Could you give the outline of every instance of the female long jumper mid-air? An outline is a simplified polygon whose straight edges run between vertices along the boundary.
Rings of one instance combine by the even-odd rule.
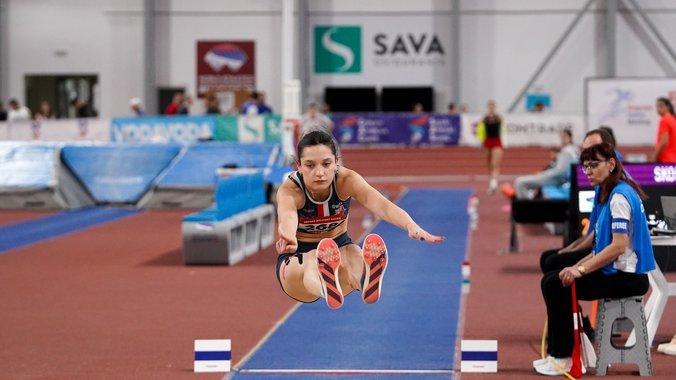
[[[388,261],[387,250],[383,239],[375,234],[368,235],[364,241],[363,250],[352,241],[347,232],[347,225],[350,202],[353,197],[377,216],[390,223],[407,231],[410,238],[434,244],[443,241],[445,237],[432,235],[416,224],[409,214],[387,199],[365,181],[358,173],[337,164],[337,148],[331,136],[324,132],[315,131],[307,134],[300,141],[297,148],[298,170],[290,175],[277,192],[279,239],[276,244],[278,254],[277,275],[283,291],[292,298],[301,302],[313,302],[323,296],[330,308],[339,308],[343,304],[344,296],[355,290],[361,291],[363,300],[370,304],[378,301],[381,294],[382,280]]]

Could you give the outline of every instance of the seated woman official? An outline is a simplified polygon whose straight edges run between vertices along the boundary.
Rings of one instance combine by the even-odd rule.
[[[656,267],[646,218],[642,202],[647,196],[634,181],[626,176],[623,166],[611,145],[606,142],[588,147],[581,153],[580,160],[591,185],[600,187],[593,204],[598,213],[594,227],[594,241],[592,253],[580,259],[572,254],[566,268],[545,272],[541,282],[542,293],[546,304],[548,320],[548,357],[533,362],[536,372],[545,375],[563,375],[559,368],[569,371],[572,364],[571,358],[574,341],[574,334],[570,285],[575,281],[578,299],[589,300],[604,298],[623,298],[645,294],[650,286],[647,273]]]

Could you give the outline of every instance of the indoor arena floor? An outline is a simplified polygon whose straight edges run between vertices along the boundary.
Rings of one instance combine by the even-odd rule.
[[[276,259],[272,246],[234,266],[186,266],[182,264],[181,219],[193,210],[148,211],[102,208],[76,212],[44,211],[0,211],[0,378],[15,379],[288,379],[486,379],[513,379],[536,378],[530,362],[538,357],[545,312],[540,292],[538,262],[540,251],[561,245],[561,237],[550,234],[543,226],[520,226],[521,248],[519,254],[504,254],[509,242],[509,202],[500,194],[488,195],[484,161],[479,150],[467,148],[435,148],[427,149],[346,149],[343,153],[345,165],[363,174],[373,185],[410,212],[424,228],[447,237],[445,243],[430,245],[409,240],[404,232],[386,224],[362,225],[365,209],[354,202],[350,212],[349,234],[356,240],[370,229],[384,237],[391,256],[380,303],[364,306],[358,293],[349,295],[343,308],[331,311],[321,302],[299,305],[281,292],[274,272]],[[193,344],[195,339],[231,339],[233,372],[229,374],[193,374]],[[498,374],[460,374],[459,339],[498,339]],[[503,180],[542,169],[547,160],[547,148],[508,149],[503,167]],[[669,341],[676,331],[676,303],[668,303],[654,342]],[[676,358],[653,351],[654,378],[671,379],[676,371]],[[474,192],[479,198],[479,222],[474,230],[469,224],[466,209],[467,197]],[[637,367],[613,366],[607,374],[613,378],[638,377]],[[461,263],[466,260],[471,264],[470,293],[461,294]],[[665,273],[668,281],[676,282],[676,273]]]

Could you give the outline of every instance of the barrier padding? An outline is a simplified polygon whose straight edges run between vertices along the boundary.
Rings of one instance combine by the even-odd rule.
[[[79,146],[67,146],[62,149],[61,154],[62,159],[70,168],[98,203],[136,203],[139,199],[149,188],[160,172],[168,166],[181,149],[181,145],[129,144],[109,144],[105,145]]]
[[[261,249],[266,248],[273,244],[275,235],[274,234],[275,220],[276,216],[275,207],[271,204],[267,204],[260,207],[260,214],[261,234],[260,241]]]
[[[179,157],[175,160],[165,173],[157,182],[158,187],[201,187],[214,186],[214,174],[217,168],[222,167],[255,168],[264,168],[269,165],[276,144],[268,143],[256,143],[246,144],[227,142],[207,142],[203,143],[197,143],[186,147]]]
[[[264,204],[221,220],[217,215],[217,210],[213,208],[204,210],[184,217],[182,227],[184,264],[221,264],[234,265],[245,258],[271,245],[274,239],[274,205]]]
[[[2,142],[0,145],[0,189],[43,189],[55,186],[57,181],[57,175],[56,171],[57,165],[57,148],[55,144],[37,144],[21,142]]]
[[[192,222],[196,223],[203,222],[214,222],[218,221],[218,212],[216,208],[208,208],[198,212],[187,215],[183,217],[183,222]]]
[[[246,257],[245,244],[245,226],[233,218],[220,221],[207,221],[193,222],[184,220],[182,227],[184,264],[221,264],[234,265]]]
[[[266,183],[269,183],[278,188],[284,181],[288,175],[296,169],[291,165],[286,165],[284,162],[284,155],[280,152],[277,156],[274,163],[266,169],[265,175],[265,179]]]
[[[246,174],[235,174],[222,178],[218,178],[216,184],[215,197],[218,219],[222,220],[239,213],[256,207],[265,203],[265,193],[262,169],[252,173]]]
[[[234,265],[245,257],[259,251],[262,247],[273,243],[274,207],[265,204],[265,194],[262,170],[244,170],[239,169],[217,179],[216,188],[216,206],[185,216],[182,224],[184,262],[188,264],[221,264]]]

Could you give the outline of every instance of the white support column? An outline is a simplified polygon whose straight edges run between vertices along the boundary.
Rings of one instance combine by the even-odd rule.
[[[282,19],[282,79],[284,82],[293,78],[293,60],[295,44],[294,33],[295,26],[294,19],[294,0],[283,0]]]
[[[150,114],[158,114],[162,112],[158,109],[157,100],[155,65],[155,35],[154,0],[145,0],[143,12],[144,26],[143,62],[144,64],[144,103],[146,112]]]
[[[460,65],[461,59],[461,29],[460,0],[452,0],[451,34],[451,50],[452,58],[451,76],[452,94],[451,101],[455,102],[458,109],[462,100],[461,87],[461,69]],[[446,112],[445,106],[440,112]]]
[[[616,18],[619,0],[606,0],[605,29],[606,53],[606,77],[612,78],[616,76]]]
[[[8,98],[9,87],[8,78],[8,48],[9,50],[7,34],[8,36],[8,28],[7,24],[8,18],[7,12],[8,12],[7,0],[0,0],[0,99],[3,103],[4,107],[8,107],[6,101]]]
[[[294,65],[295,48],[296,40],[294,33],[297,28],[294,16],[295,0],[283,0],[282,19],[282,39],[281,43],[282,51],[282,120],[282,152],[287,162],[290,162],[291,158],[294,154],[294,131],[301,114],[300,101],[301,103],[301,84],[295,74]]]

